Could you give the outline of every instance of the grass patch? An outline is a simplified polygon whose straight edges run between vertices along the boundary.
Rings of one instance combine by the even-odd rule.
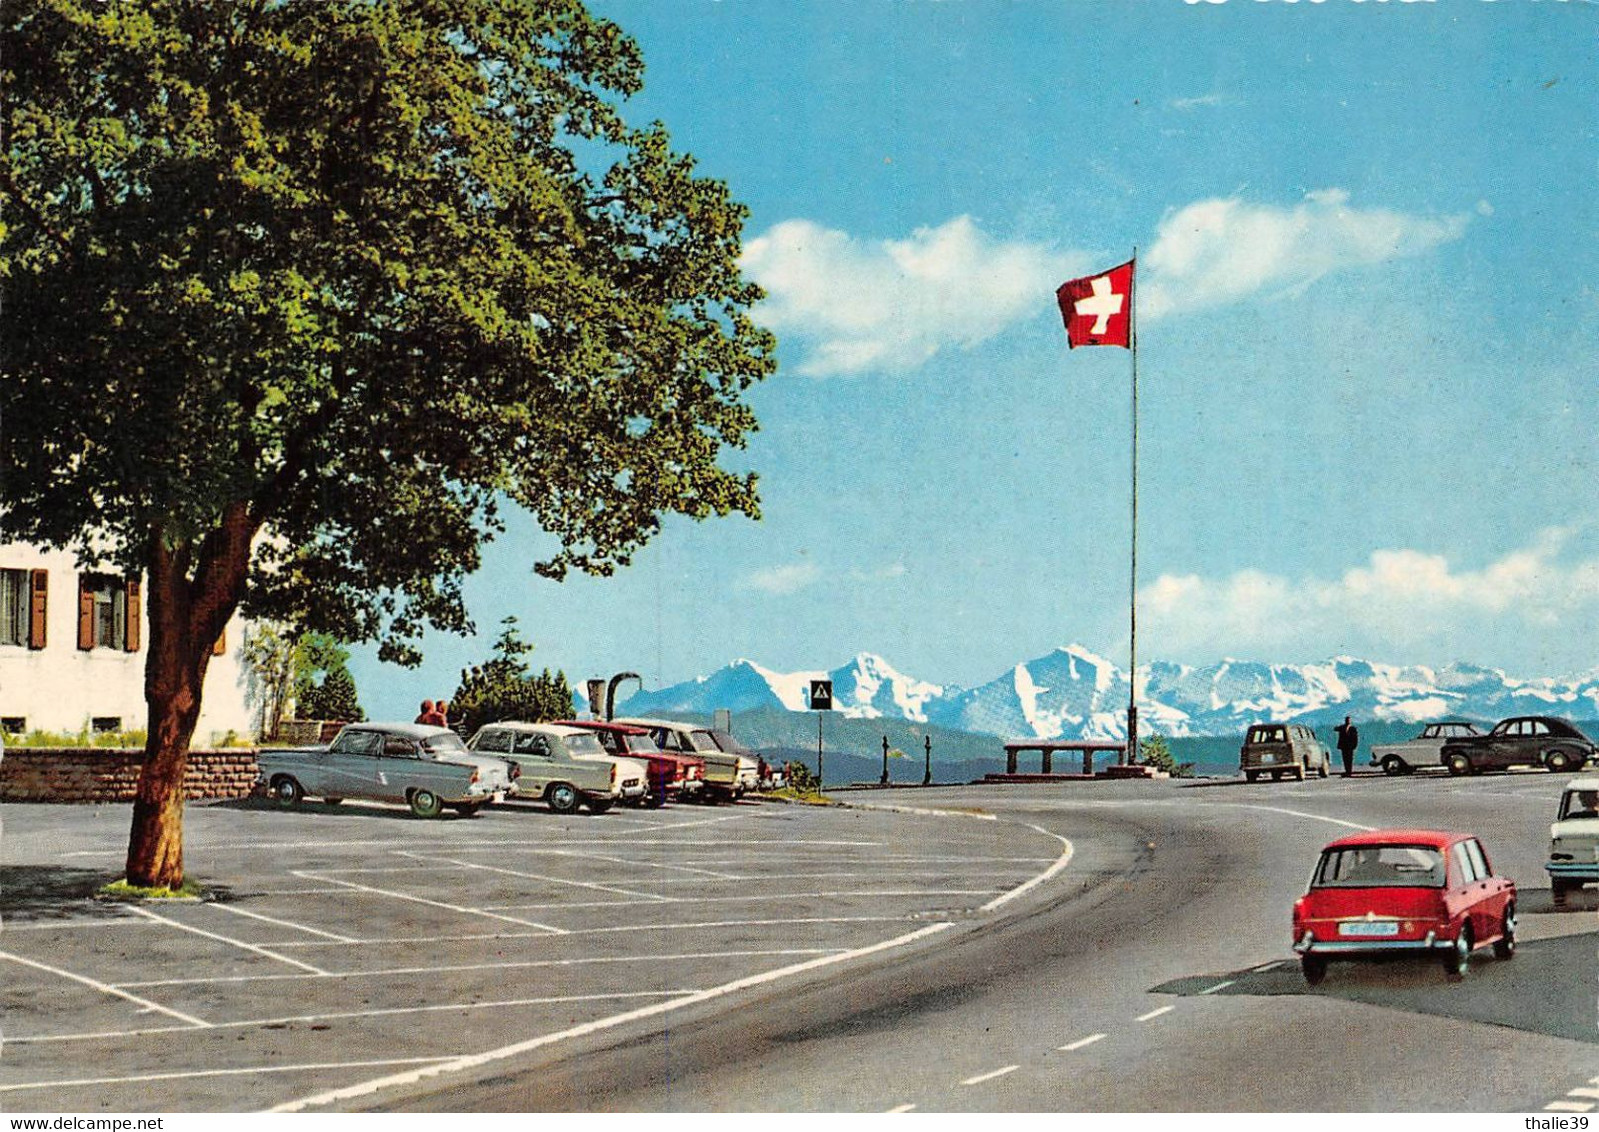
[[[103,886],[98,891],[99,896],[122,900],[197,900],[205,897],[206,889],[191,878],[186,878],[178,889],[163,887],[148,887],[133,885],[124,878]]]
[[[780,789],[763,793],[763,797],[773,798],[810,805],[838,805],[839,803],[816,791],[801,791],[791,787],[785,787]]]

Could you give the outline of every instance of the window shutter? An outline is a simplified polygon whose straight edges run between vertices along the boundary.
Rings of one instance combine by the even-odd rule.
[[[141,639],[142,606],[140,580],[130,576],[126,581],[125,597],[126,613],[125,652],[136,652],[140,649]]]
[[[30,613],[28,647],[33,650],[43,650],[46,646],[47,640],[46,621],[47,605],[48,571],[44,569],[35,569],[31,571],[30,591]]]
[[[79,573],[78,613],[78,649],[88,651],[94,647],[94,597],[91,579],[89,574]]]
[[[213,647],[212,656],[224,656],[226,652],[226,630],[224,628],[218,637]]]

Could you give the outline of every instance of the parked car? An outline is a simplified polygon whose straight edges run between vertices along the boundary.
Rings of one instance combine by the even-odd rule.
[[[473,751],[503,759],[517,767],[517,796],[543,800],[555,813],[570,814],[583,805],[593,814],[606,813],[616,802],[645,797],[647,789],[647,766],[637,761],[609,756],[593,732],[564,726],[503,721],[482,726],[468,744]]]
[[[705,763],[705,796],[719,800],[733,800],[758,787],[758,761],[750,756],[723,751],[717,743],[710,729],[684,722],[661,719],[629,718],[615,721],[647,728],[662,750],[701,757]]]
[[[1511,717],[1500,722],[1487,734],[1446,739],[1440,751],[1440,760],[1451,774],[1462,775],[1520,766],[1545,766],[1553,773],[1563,773],[1578,769],[1597,754],[1595,744],[1568,720],[1544,716]]]
[[[1512,881],[1493,872],[1488,856],[1476,837],[1465,833],[1391,829],[1360,833],[1335,840],[1323,849],[1306,893],[1294,904],[1292,916],[1293,949],[1300,955],[1304,977],[1311,986],[1323,981],[1330,961],[1367,960],[1409,954],[1438,956],[1450,979],[1464,977],[1471,952],[1491,945],[1499,958],[1512,959],[1515,949],[1516,888]]]
[[[1580,890],[1587,883],[1599,882],[1599,776],[1578,777],[1568,783],[1562,795],[1555,823],[1551,825],[1549,859],[1545,866],[1550,879],[1552,902],[1557,907],[1566,907],[1569,893]]]
[[[1240,769],[1248,781],[1255,782],[1262,773],[1269,773],[1273,780],[1279,780],[1287,773],[1302,781],[1312,772],[1323,778],[1328,776],[1331,756],[1325,745],[1320,742],[1309,727],[1295,723],[1255,723],[1248,728],[1240,753]]]
[[[705,763],[700,756],[662,751],[647,728],[612,721],[562,720],[557,725],[587,730],[594,733],[608,754],[645,762],[648,770],[648,792],[638,803],[655,809],[670,800],[693,800],[703,788]]]
[[[327,746],[261,750],[258,756],[258,783],[281,807],[297,807],[308,794],[334,806],[349,798],[406,803],[417,817],[436,817],[446,807],[470,817],[485,805],[503,800],[513,787],[510,769],[500,760],[473,755],[455,732],[442,727],[399,723],[347,724]]]
[[[1442,746],[1447,739],[1480,735],[1481,731],[1474,723],[1458,720],[1449,720],[1426,724],[1419,735],[1411,739],[1389,744],[1373,744],[1371,750],[1371,764],[1380,767],[1387,775],[1400,775],[1414,773],[1418,768],[1439,766]]]

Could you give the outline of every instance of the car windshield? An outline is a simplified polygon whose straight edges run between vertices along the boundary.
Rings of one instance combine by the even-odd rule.
[[[590,732],[581,732],[564,736],[563,740],[570,753],[576,756],[584,756],[603,755],[608,754],[598,736]]]
[[[1568,790],[1563,794],[1558,820],[1570,820],[1599,819],[1599,790]]]
[[[446,732],[428,736],[420,742],[424,750],[433,754],[450,754],[466,752],[468,748],[459,735],[453,732]]]
[[[693,750],[703,752],[717,752],[721,750],[714,737],[710,732],[703,730],[689,731],[689,741]]]
[[[1445,879],[1444,858],[1438,849],[1423,846],[1374,845],[1324,851],[1312,882],[1314,887],[1358,888],[1370,887],[1442,887]]]

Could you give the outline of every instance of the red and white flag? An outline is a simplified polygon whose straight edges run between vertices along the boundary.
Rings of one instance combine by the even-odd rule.
[[[1117,346],[1130,349],[1132,322],[1132,292],[1135,260],[1098,274],[1067,281],[1058,288],[1057,297],[1070,347],[1087,346]]]

